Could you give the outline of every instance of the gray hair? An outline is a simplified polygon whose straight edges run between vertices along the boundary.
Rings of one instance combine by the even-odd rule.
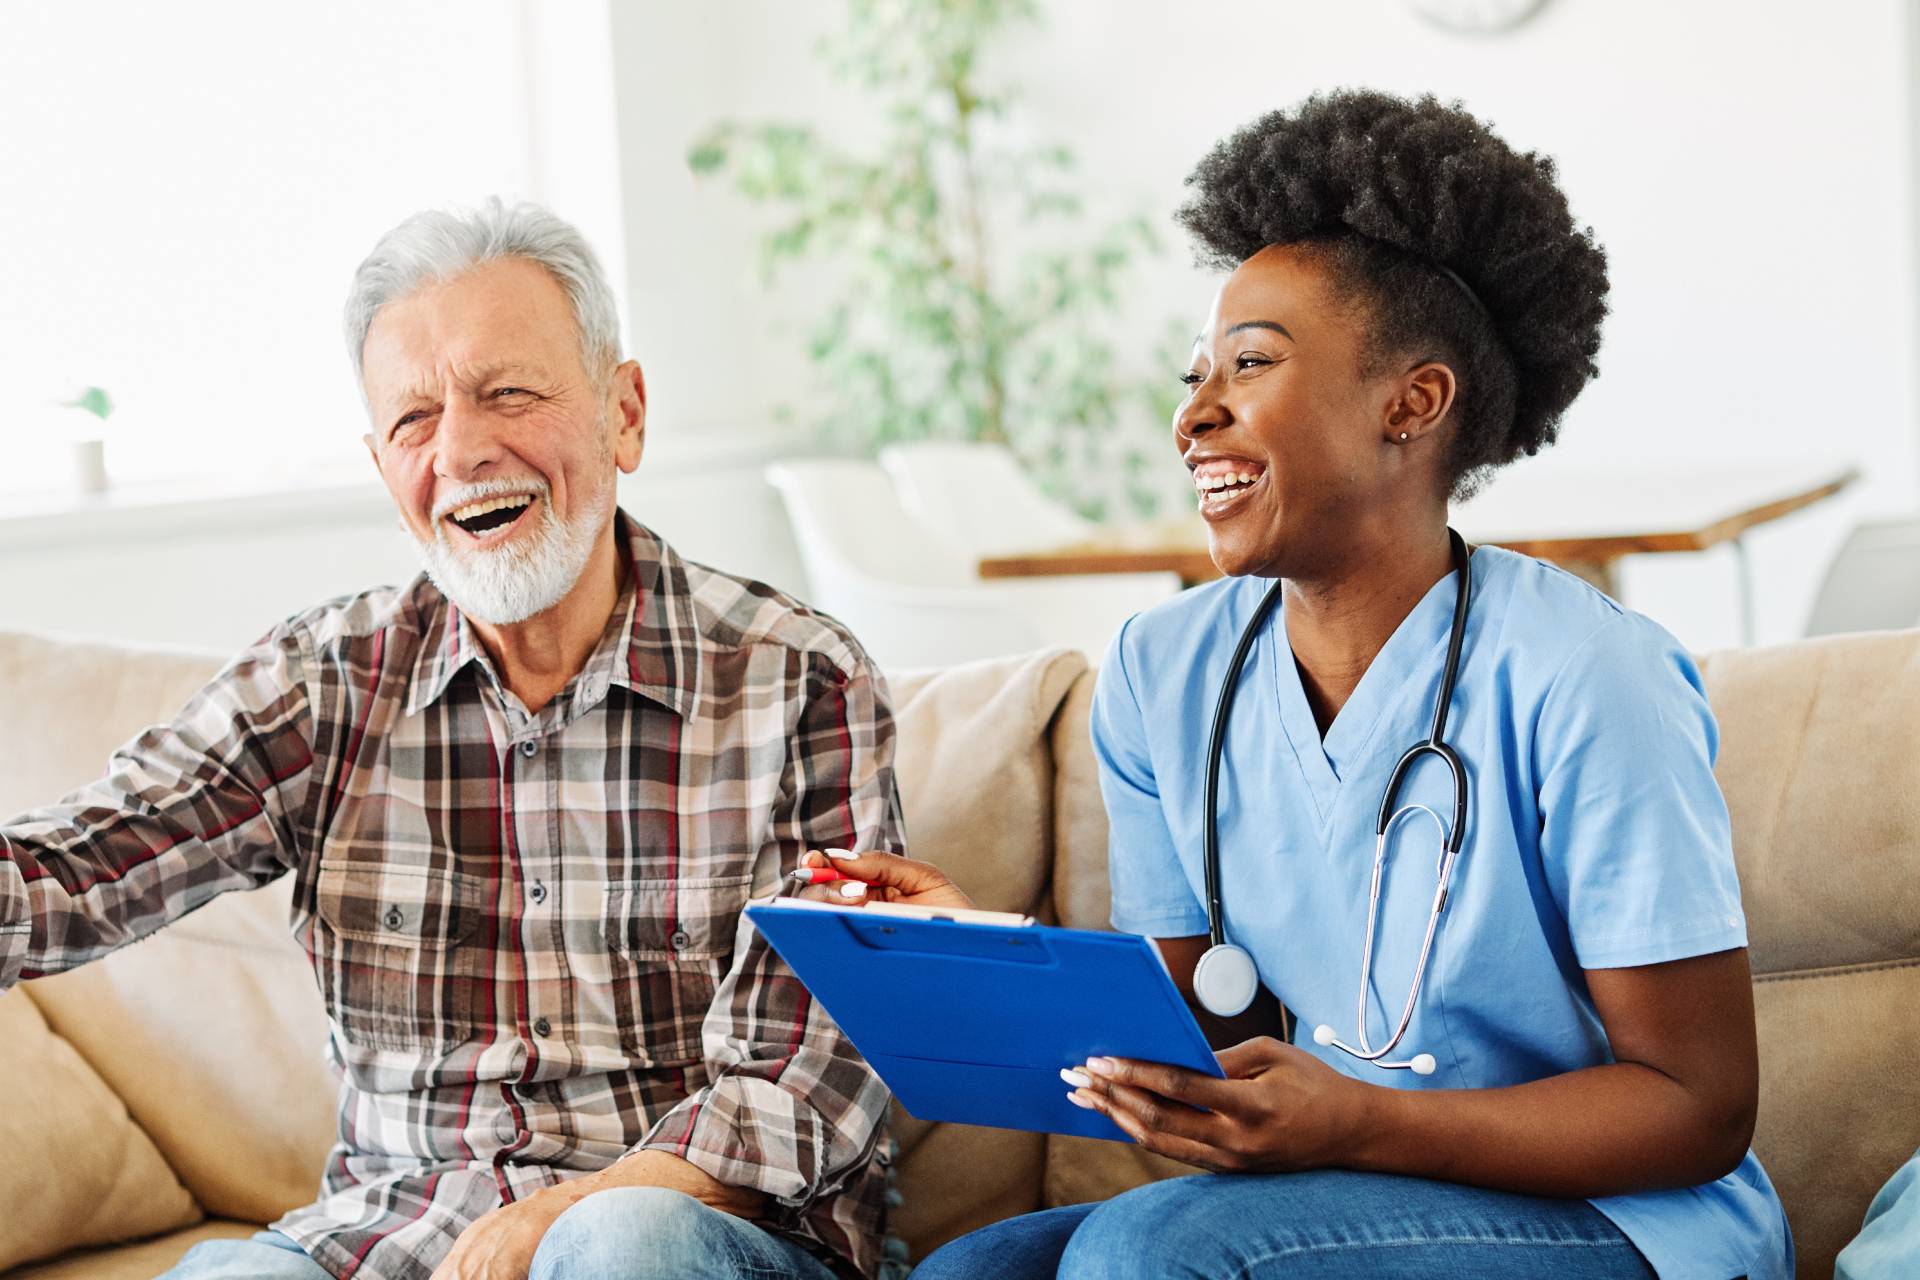
[[[372,320],[381,307],[429,284],[450,279],[491,261],[515,256],[543,266],[567,293],[575,318],[583,363],[595,378],[619,359],[618,319],[613,294],[595,254],[577,229],[542,206],[525,201],[508,206],[496,195],[474,209],[426,210],[412,215],[383,235],[355,272],[344,312],[345,336],[356,379],[364,385],[363,348]]]

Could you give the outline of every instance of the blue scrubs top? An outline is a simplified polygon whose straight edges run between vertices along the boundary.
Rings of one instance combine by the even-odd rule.
[[[1469,618],[1446,737],[1462,758],[1471,785],[1466,836],[1411,1026],[1390,1060],[1431,1052],[1439,1065],[1431,1077],[1373,1067],[1299,1033],[1300,1046],[1349,1075],[1388,1088],[1494,1088],[1611,1061],[1582,969],[1645,966],[1746,945],[1725,803],[1712,774],[1718,732],[1694,663],[1670,634],[1559,569],[1494,547],[1475,551]],[[1309,1030],[1324,1022],[1353,1044],[1377,810],[1395,761],[1428,733],[1443,667],[1458,578],[1450,573],[1421,600],[1381,650],[1321,740],[1277,608],[1249,652],[1230,719],[1218,801],[1225,933],[1252,954],[1264,982]],[[1112,924],[1122,931],[1162,938],[1206,933],[1202,843],[1206,749],[1216,697],[1235,643],[1272,581],[1239,577],[1192,590],[1134,618],[1121,630],[1100,671],[1091,727],[1111,829]],[[1594,1199],[1665,1280],[1790,1279],[1794,1267],[1786,1219],[1771,1183],[1750,1151],[1740,1168],[1711,1185]],[[1432,903],[1440,838],[1434,822],[1416,814],[1395,826],[1387,862],[1367,1015],[1373,1044],[1384,1043],[1403,1008]],[[1453,796],[1444,765],[1424,756],[1403,785],[1400,804],[1423,803],[1450,822]]]

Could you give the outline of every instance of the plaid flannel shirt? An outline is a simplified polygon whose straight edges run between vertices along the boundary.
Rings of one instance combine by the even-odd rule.
[[[562,693],[534,715],[506,690],[461,614],[426,580],[332,602],[288,621],[234,660],[168,725],[151,729],[115,754],[105,780],[0,827],[0,987],[102,956],[227,892],[294,876],[292,930],[309,955],[332,1022],[328,1052],[343,1074],[339,1131],[317,1202],[275,1223],[340,1279],[425,1280],[466,1226],[492,1208],[643,1149],[671,1151],[721,1181],[768,1195],[766,1225],[869,1277],[878,1269],[885,1172],[878,1164],[888,1095],[876,1076],[741,914],[751,893],[771,891],[807,847],[900,848],[903,839],[892,768],[893,730],[883,682],[844,628],[771,589],[689,563],[622,513],[629,582],[593,655]]]

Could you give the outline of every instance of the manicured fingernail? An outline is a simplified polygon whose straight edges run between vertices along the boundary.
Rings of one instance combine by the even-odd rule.
[[[1117,1063],[1112,1059],[1104,1057],[1094,1057],[1087,1060],[1086,1065],[1091,1072],[1103,1076],[1110,1076],[1115,1074],[1117,1070]]]
[[[1088,1076],[1077,1070],[1069,1068],[1060,1070],[1060,1076],[1062,1080],[1078,1088],[1088,1088],[1092,1082]]]
[[[867,889],[867,885],[862,882],[850,881],[843,884],[840,891],[842,896],[848,898],[857,898],[863,896]]]
[[[842,848],[830,848],[822,851],[828,858],[839,860],[850,860],[859,857],[855,852]]]
[[[1084,1109],[1098,1109],[1089,1096],[1077,1091],[1068,1094],[1069,1102]]]

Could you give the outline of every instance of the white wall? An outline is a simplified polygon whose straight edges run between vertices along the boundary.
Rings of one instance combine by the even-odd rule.
[[[1873,0],[1810,9],[1776,0],[1551,0],[1539,19],[1511,35],[1476,41],[1434,31],[1394,0],[1233,5],[1220,0],[1047,0],[1048,27],[1012,47],[1035,133],[1072,144],[1106,208],[1171,212],[1191,163],[1224,132],[1318,87],[1355,83],[1460,96],[1514,142],[1556,155],[1578,217],[1592,223],[1611,254],[1615,296],[1598,381],[1573,409],[1560,454],[1600,461],[1844,455],[1868,473],[1853,495],[1755,534],[1763,640],[1796,634],[1823,561],[1851,519],[1920,502],[1920,432],[1916,425],[1910,68],[1903,4]],[[858,99],[830,84],[810,52],[839,6],[735,0],[679,5],[573,0],[553,7],[517,0],[534,51],[526,83],[502,90],[533,114],[504,141],[524,169],[600,238],[626,281],[631,345],[650,375],[650,455],[622,500],[691,554],[796,590],[805,587],[776,499],[757,477],[761,462],[806,443],[772,426],[775,405],[805,401],[809,384],[799,338],[810,300],[803,280],[764,294],[754,271],[754,215],[720,182],[695,186],[683,163],[688,144],[718,118],[813,117],[841,130],[869,128]],[[0,624],[228,647],[256,636],[279,614],[330,593],[408,572],[412,561],[371,490],[330,522],[279,522],[244,509],[162,527],[111,523],[67,543],[0,531]],[[1630,560],[1626,595],[1699,648],[1736,640],[1732,558],[1722,552]],[[1118,326],[1200,312],[1212,285],[1175,246]],[[271,298],[262,325],[282,314],[328,344],[342,280]],[[595,169],[617,137],[617,185]],[[581,158],[557,164],[563,139]],[[354,10],[377,27],[376,5]]]
[[[1353,84],[1460,98],[1513,143],[1555,155],[1575,211],[1609,249],[1614,290],[1599,379],[1569,413],[1560,456],[1598,461],[1838,456],[1858,461],[1866,478],[1848,497],[1753,534],[1762,640],[1796,635],[1825,560],[1854,518],[1914,507],[1920,482],[1905,5],[1877,0],[1813,8],[1780,0],[1552,0],[1537,20],[1500,38],[1464,38],[1437,31],[1394,0],[1275,0],[1252,6],[1219,0],[1048,0],[1046,30],[1012,44],[1035,133],[1069,142],[1109,208],[1172,212],[1194,160],[1231,128],[1319,88]],[[831,24],[838,5],[715,0],[701,6],[615,5],[614,22],[634,338],[651,372],[661,437],[716,451],[742,423],[765,427],[778,403],[805,402],[808,384],[795,327],[807,300],[798,285],[763,294],[753,268],[753,217],[720,181],[695,187],[683,162],[688,143],[718,118],[812,118],[838,129],[861,129],[859,106],[804,53]],[[1732,555],[1638,557],[1624,567],[1628,599],[1701,648],[1737,641]],[[1140,287],[1134,323],[1156,328],[1168,312],[1198,315],[1212,284],[1177,249]]]
[[[112,0],[11,0],[0,11],[0,380],[9,392],[0,416],[0,494],[57,472],[24,438],[45,420],[35,410],[69,383],[105,385],[120,406],[111,425],[122,474],[195,479],[217,458],[227,467],[286,478],[317,457],[350,457],[358,447],[359,402],[341,345],[339,315],[349,275],[379,233],[419,207],[528,190],[530,146],[513,0],[333,0],[329,4],[265,5],[239,0],[144,6]]]

